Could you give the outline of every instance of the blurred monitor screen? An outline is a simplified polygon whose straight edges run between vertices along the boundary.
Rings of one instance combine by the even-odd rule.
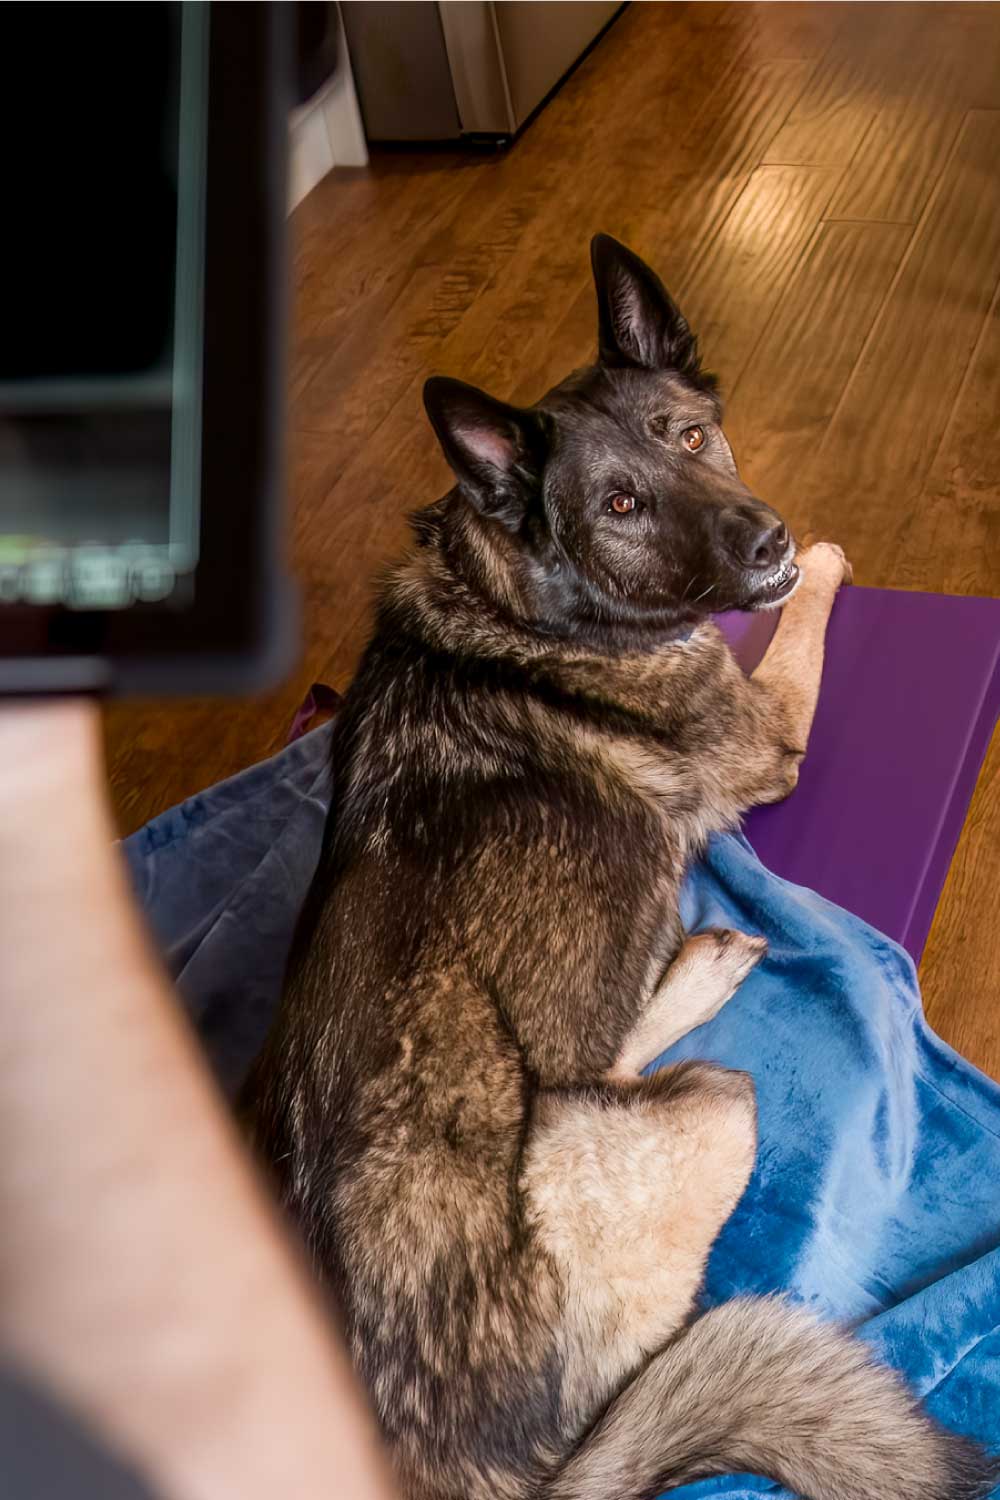
[[[193,590],[199,552],[203,301],[209,7],[200,3],[31,7],[33,19],[21,14],[21,43],[33,32],[35,47],[25,49],[43,67],[45,99],[56,98],[64,128],[52,141],[57,177],[40,193],[37,158],[24,155],[13,171],[36,175],[17,197],[32,204],[31,220],[8,246],[18,301],[34,315],[17,319],[0,344],[0,598],[74,607],[116,609]]]
[[[3,264],[6,314],[0,344],[0,691],[57,690],[70,686],[149,691],[255,686],[287,657],[291,638],[279,511],[284,325],[285,150],[289,102],[290,5],[135,2],[12,5],[0,10],[0,126],[5,144]]]

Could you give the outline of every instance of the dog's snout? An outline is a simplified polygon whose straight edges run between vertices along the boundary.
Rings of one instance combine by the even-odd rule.
[[[787,549],[789,537],[786,525],[773,517],[756,518],[748,524],[739,541],[737,547],[740,563],[749,568],[760,569],[769,568],[781,561]]]

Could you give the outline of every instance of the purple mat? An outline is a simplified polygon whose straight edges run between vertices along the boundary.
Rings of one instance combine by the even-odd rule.
[[[780,876],[812,888],[897,940],[919,961],[989,741],[1000,711],[1000,600],[851,587],[840,591],[830,624],[822,688],[809,750],[795,794],[785,803],[755,810],[746,820],[745,833],[764,864]],[[753,670],[777,625],[777,613],[721,615],[717,620],[745,671]]]

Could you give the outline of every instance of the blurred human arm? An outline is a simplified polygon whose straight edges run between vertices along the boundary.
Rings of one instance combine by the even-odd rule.
[[[300,1499],[389,1500],[394,1491],[370,1415],[328,1318],[266,1200],[131,904],[106,804],[97,709],[85,701],[14,704],[0,708],[0,1224],[0,1350],[64,1401],[149,1478],[167,1500],[254,1500],[288,1495]]]

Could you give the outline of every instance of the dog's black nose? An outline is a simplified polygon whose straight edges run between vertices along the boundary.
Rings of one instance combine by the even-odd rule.
[[[772,567],[783,557],[788,545],[788,533],[786,525],[782,522],[768,519],[762,524],[751,524],[744,537],[741,548],[741,562],[747,567],[762,569]]]

